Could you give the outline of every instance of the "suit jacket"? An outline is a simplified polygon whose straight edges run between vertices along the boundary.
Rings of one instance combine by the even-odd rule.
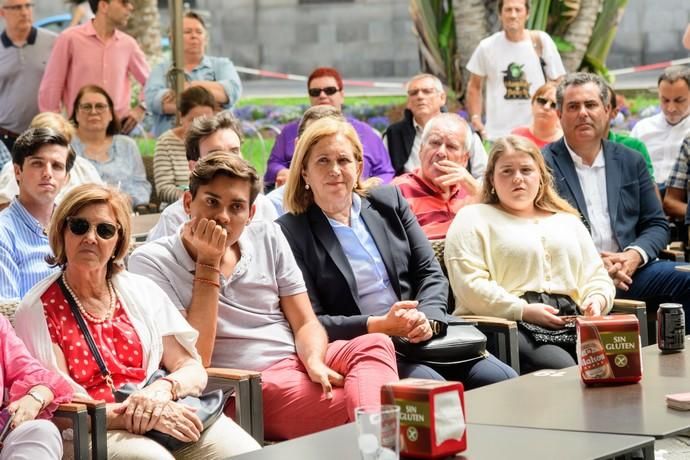
[[[383,259],[392,287],[400,300],[419,300],[418,309],[424,312],[427,318],[447,323],[446,316],[448,293],[448,283],[428,241],[406,201],[396,187],[384,186],[370,192],[367,197],[362,197],[361,217],[365,223]],[[303,274],[313,308],[326,329],[330,340],[350,339],[367,333],[367,320],[369,316],[361,314],[355,276],[342,248],[325,215],[317,205],[313,204],[305,213],[299,215],[285,214],[276,221],[282,228]]]
[[[669,236],[669,226],[655,191],[654,186],[642,156],[638,153],[622,145],[604,140],[603,149],[605,163],[607,199],[610,220],[614,236],[621,250],[631,246],[638,246],[644,250],[652,261],[656,258],[660,250],[666,246]],[[544,157],[553,174],[555,184],[560,195],[569,201],[580,213],[587,227],[590,227],[588,213],[584,196],[572,159],[563,138],[544,147],[543,151]]]
[[[413,123],[413,114],[409,109],[405,109],[403,120],[392,124],[386,129],[383,136],[386,141],[392,165],[395,171],[396,176],[403,174],[405,171],[404,167],[411,153],[415,138],[416,132]]]

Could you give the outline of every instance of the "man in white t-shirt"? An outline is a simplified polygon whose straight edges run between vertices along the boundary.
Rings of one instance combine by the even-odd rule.
[[[633,128],[631,135],[643,141],[647,147],[654,167],[656,181],[662,194],[666,187],[666,182],[679,155],[681,146],[685,137],[690,134],[690,69],[680,66],[670,66],[665,69],[658,79],[659,100],[661,112],[656,115],[640,120]]]
[[[525,28],[529,10],[529,0],[498,0],[498,10],[503,29],[480,42],[466,66],[471,73],[467,88],[466,105],[471,117],[472,126],[483,138],[492,140],[509,134],[513,127],[531,124],[531,96],[547,80],[557,80],[566,73],[555,44],[547,33],[539,31],[530,31]],[[482,121],[482,87],[486,80],[486,126]]]

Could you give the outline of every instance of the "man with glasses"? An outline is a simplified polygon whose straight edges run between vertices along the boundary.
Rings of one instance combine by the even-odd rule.
[[[104,88],[113,100],[116,115],[120,120],[123,133],[130,133],[142,120],[145,114],[144,91],[139,92],[139,106],[130,110],[130,97],[131,93],[130,74],[144,87],[148,78],[150,70],[144,55],[135,39],[118,29],[125,27],[134,9],[132,0],[88,0],[96,18],[79,26],[69,28],[59,35],[48,63],[45,75],[41,83],[38,97],[40,110],[59,112],[62,106],[70,117],[74,101],[79,90],[87,84],[94,84]]]
[[[412,77],[406,85],[407,97],[407,102],[403,120],[392,124],[388,127],[384,134],[391,160],[396,176],[413,171],[421,166],[420,159],[420,149],[423,130],[427,122],[441,113],[446,102],[446,95],[441,81],[434,75],[423,73]],[[487,156],[480,138],[472,133],[468,133],[471,137],[470,159],[468,165],[473,177],[481,180],[486,166]]]
[[[47,230],[54,207],[56,197],[68,180],[69,174],[75,160],[75,154],[65,137],[56,131],[46,128],[32,128],[25,131],[16,141],[13,148],[13,160],[15,176],[19,186],[19,194],[13,199],[8,208],[0,212],[0,300],[11,300],[20,299],[39,281],[58,268],[49,265],[45,259],[50,253]]]
[[[466,105],[471,117],[471,125],[483,138],[492,140],[509,134],[512,128],[531,124],[531,95],[548,80],[557,80],[566,73],[555,44],[548,34],[540,31],[529,31],[525,27],[529,11],[529,0],[498,0],[498,11],[502,30],[482,40],[475,50],[466,67],[471,74],[467,85]],[[486,127],[482,121],[482,88],[486,81]]]
[[[26,0],[0,0],[0,16],[4,19],[5,29],[0,36],[0,105],[0,138],[9,151],[20,133],[27,129],[32,119],[39,112],[36,96],[45,68],[56,38],[55,34],[46,30],[33,28],[33,2]]]
[[[385,183],[389,182],[394,176],[394,171],[387,151],[378,133],[367,124],[351,117],[347,117],[348,122],[354,127],[362,143],[364,160],[362,178],[379,177]],[[279,136],[277,137],[269,158],[264,180],[267,185],[279,186],[284,184],[287,177],[289,167],[294,151],[298,128],[299,119],[284,126]],[[314,70],[308,78],[307,87],[311,106],[322,105],[330,105],[341,111],[345,96],[342,78],[336,69],[328,67],[321,67]]]

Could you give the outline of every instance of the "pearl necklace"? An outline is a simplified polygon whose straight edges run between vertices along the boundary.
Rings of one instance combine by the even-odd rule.
[[[105,315],[101,318],[98,318],[88,313],[81,303],[79,299],[71,288],[67,282],[64,271],[62,277],[64,285],[76,304],[83,317],[92,322],[99,324],[107,321],[111,318],[114,311],[117,297],[111,281],[107,281],[108,290],[110,298],[110,303],[109,308]]]

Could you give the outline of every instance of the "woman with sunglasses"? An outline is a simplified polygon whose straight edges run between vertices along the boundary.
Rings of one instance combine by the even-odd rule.
[[[381,179],[384,183],[388,183],[394,177],[394,171],[390,158],[379,133],[367,124],[352,117],[347,116],[347,120],[355,130],[363,146],[364,161],[362,174],[363,178],[376,177]],[[278,187],[286,182],[297,139],[299,120],[284,125],[276,140],[267,163],[267,168],[264,178],[265,185]],[[326,105],[334,107],[341,113],[345,97],[344,87],[342,77],[336,69],[328,67],[321,67],[316,69],[310,74],[307,84],[308,94],[311,106]]]
[[[96,169],[105,183],[120,189],[129,196],[132,207],[148,204],[152,188],[146,177],[144,165],[137,144],[128,136],[120,135],[120,123],[116,116],[112,99],[104,89],[95,85],[86,85],[80,89],[75,99],[70,119],[77,129],[72,145],[77,155],[87,159]]]
[[[546,145],[559,139],[563,136],[563,132],[561,128],[559,118],[556,109],[556,92],[557,84],[554,82],[548,82],[537,89],[532,98],[531,108],[533,117],[532,122],[529,126],[521,126],[513,129],[511,133],[517,135],[527,138],[536,144],[540,149]]]
[[[120,458],[225,458],[258,448],[257,442],[224,415],[204,431],[197,414],[175,400],[188,395],[197,395],[206,387],[207,377],[195,348],[197,335],[157,285],[146,278],[123,271],[123,261],[128,252],[131,230],[129,205],[122,193],[109,187],[88,184],[74,188],[53,213],[49,233],[50,246],[55,255],[51,262],[62,269],[37,284],[25,297],[16,312],[17,334],[25,341],[30,352],[45,366],[66,378],[77,396],[105,400],[109,456]],[[153,428],[190,444],[172,453],[143,434]],[[140,388],[122,403],[114,403],[113,390],[129,382]],[[168,370],[168,376],[143,386],[158,368]],[[101,371],[89,342],[98,350],[106,369]]]

